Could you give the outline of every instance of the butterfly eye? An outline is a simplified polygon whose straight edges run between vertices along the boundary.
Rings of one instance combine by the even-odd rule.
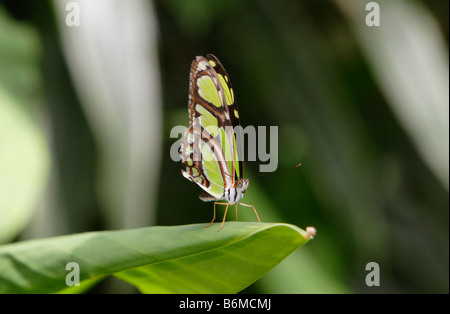
[[[249,184],[249,180],[247,179],[243,179],[238,182],[238,188],[243,192],[241,193],[245,193],[247,189]]]

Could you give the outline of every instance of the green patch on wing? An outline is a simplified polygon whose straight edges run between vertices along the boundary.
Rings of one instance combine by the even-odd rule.
[[[219,93],[218,95],[217,89],[211,77],[207,76],[201,76],[197,81],[197,85],[199,89],[198,92],[201,97],[207,101],[211,103],[218,108],[222,106],[222,102],[220,100]]]
[[[221,173],[219,164],[217,159],[212,151],[212,147],[202,142],[201,152],[202,156],[203,171],[207,179],[210,183],[210,187],[203,187],[207,192],[217,198],[222,197],[224,189],[224,181]]]
[[[224,78],[224,76],[220,74],[218,74],[219,79],[224,91],[226,101],[228,106],[231,106],[234,102],[234,97],[231,89]]]

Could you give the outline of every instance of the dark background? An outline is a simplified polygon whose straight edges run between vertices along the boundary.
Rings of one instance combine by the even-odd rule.
[[[2,242],[88,231],[158,225],[172,225],[209,222],[212,216],[212,204],[199,201],[200,189],[181,177],[182,164],[170,160],[169,149],[176,139],[169,136],[172,126],[188,124],[187,105],[189,66],[195,56],[213,53],[221,60],[232,80],[243,126],[279,126],[278,169],[287,168],[301,162],[302,166],[296,169],[253,179],[243,201],[256,207],[263,222],[289,222],[303,228],[314,226],[318,232],[314,240],[291,256],[244,292],[275,293],[449,293],[448,154],[448,1],[379,1],[381,27],[367,27],[365,1],[125,1],[98,2],[97,8],[88,8],[87,2],[77,1],[83,9],[98,10],[92,22],[81,13],[81,26],[72,28],[64,24],[67,12],[55,3],[68,1],[49,1],[0,1],[0,87],[16,101],[3,104],[20,109],[45,143],[32,161],[17,158],[16,169],[27,168],[22,163],[31,162],[37,178],[30,189],[30,202],[20,205],[22,212],[17,228],[0,236]],[[381,271],[381,286],[367,287],[365,264],[377,261]],[[96,288],[95,292],[130,292],[129,287],[107,282]],[[134,104],[140,81],[138,74],[151,78],[140,99]],[[257,175],[260,161],[244,163],[247,177]],[[70,36],[92,36],[92,47],[87,40],[70,47]],[[242,220],[255,221],[252,211],[242,206],[239,213]],[[134,6],[147,24],[142,26],[140,18],[130,19],[128,6]],[[4,208],[8,198],[21,199],[20,191],[4,194]],[[14,138],[16,132],[0,125],[0,131]],[[99,58],[86,67],[94,52],[98,52]]]

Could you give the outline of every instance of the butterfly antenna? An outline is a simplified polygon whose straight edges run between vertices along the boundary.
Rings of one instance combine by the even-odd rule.
[[[253,176],[249,177],[252,178],[254,178],[264,176],[269,174],[273,174],[282,172],[294,169],[295,168],[299,168],[297,167],[301,166],[301,163],[298,163],[297,165],[284,169],[278,170],[273,172],[263,173]]]

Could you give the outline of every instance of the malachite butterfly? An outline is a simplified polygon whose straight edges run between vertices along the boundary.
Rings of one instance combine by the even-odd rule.
[[[229,76],[220,62],[214,55],[208,54],[206,58],[198,55],[192,62],[190,72],[188,108],[189,116],[189,126],[186,130],[180,146],[180,154],[182,162],[186,165],[186,170],[182,170],[183,176],[196,184],[204,190],[199,197],[202,201],[214,201],[214,217],[209,226],[214,222],[216,213],[215,205],[220,204],[227,205],[220,230],[223,228],[227,211],[230,205],[236,205],[236,220],[237,218],[237,204],[253,208],[259,222],[259,217],[254,206],[239,202],[249,186],[249,179],[244,178],[243,160],[240,147],[241,138],[238,109]]]

